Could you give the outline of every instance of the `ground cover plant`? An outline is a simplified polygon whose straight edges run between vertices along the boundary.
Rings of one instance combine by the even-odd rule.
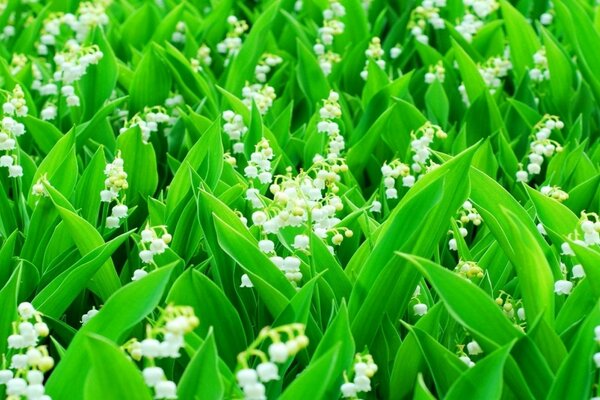
[[[9,399],[408,399],[597,399],[600,395],[600,193],[599,189],[600,11],[596,3],[585,0],[396,0],[266,0],[262,1],[6,0],[0,2],[0,355],[0,396]]]

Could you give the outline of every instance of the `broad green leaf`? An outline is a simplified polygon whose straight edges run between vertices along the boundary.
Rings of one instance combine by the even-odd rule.
[[[446,399],[483,398],[492,400],[493,399],[502,399],[503,378],[504,366],[509,354],[512,345],[509,343],[488,355],[463,374],[452,386],[447,394]]]
[[[534,319],[541,314],[551,323],[554,313],[554,295],[553,290],[554,284],[553,267],[557,267],[555,260],[552,266],[547,259],[545,251],[549,246],[544,242],[528,214],[509,193],[491,178],[476,169],[471,169],[470,176],[472,183],[470,196],[486,224],[516,269],[523,298],[523,302],[526,314],[530,319]]]
[[[157,159],[153,146],[149,143],[144,143],[141,134],[140,129],[136,126],[119,135],[117,139],[117,149],[121,152],[121,156],[124,161],[124,169],[127,174],[127,179],[129,186],[126,192],[126,199],[128,204],[136,204],[140,199],[144,199],[154,193],[158,184]]]
[[[300,400],[310,398],[318,399],[323,397],[326,392],[336,386],[337,379],[348,365],[343,365],[344,360],[340,358],[341,340],[335,346],[331,347],[327,353],[312,362],[303,372],[299,374],[280,396],[279,400]]]
[[[171,76],[168,68],[160,53],[159,45],[153,44],[148,46],[143,57],[137,66],[129,90],[131,111],[131,118],[136,112],[143,111],[144,107],[150,107],[162,105],[169,94],[171,87]]]
[[[46,315],[56,318],[60,318],[61,316],[81,291],[86,287],[97,272],[106,262],[110,257],[129,237],[129,232],[119,236],[107,243],[100,246],[83,256],[79,261],[56,277],[36,295],[32,302],[35,308]]]
[[[84,399],[97,399],[118,398],[126,394],[128,399],[140,400],[151,399],[150,390],[146,385],[140,371],[132,361],[128,359],[124,352],[108,339],[102,336],[89,333],[83,339],[88,360],[90,361],[91,367],[85,381],[84,392]]]
[[[117,343],[121,343],[126,332],[141,321],[156,308],[163,296],[164,291],[173,270],[173,265],[160,268],[139,280],[126,285],[113,295],[90,321],[80,329],[69,346],[66,353],[49,378],[46,384],[46,392],[54,398],[83,398],[85,387],[86,378],[92,366],[86,350],[88,334],[96,334]]]
[[[236,365],[237,355],[247,347],[247,343],[242,323],[234,307],[217,285],[205,276],[197,271],[190,269],[183,273],[173,284],[166,301],[176,304],[184,304],[194,307],[195,313],[202,323],[197,330],[201,336],[205,336],[212,329],[214,338],[210,340],[215,341],[221,357],[231,369]]]
[[[448,309],[449,313],[458,321],[478,336],[494,342],[496,345],[503,346],[522,335],[506,317],[498,306],[484,291],[466,279],[426,259],[406,254],[400,254],[406,259],[428,279]]]
[[[224,391],[222,379],[219,373],[217,348],[215,342],[215,334],[211,331],[201,346],[192,357],[183,374],[178,384],[178,397],[184,399],[195,399],[218,400],[222,399],[224,395]]]

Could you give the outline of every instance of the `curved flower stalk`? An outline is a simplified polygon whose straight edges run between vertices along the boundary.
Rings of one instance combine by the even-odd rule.
[[[51,400],[50,396],[45,394],[44,375],[54,367],[54,360],[49,354],[46,346],[39,343],[50,334],[47,324],[42,319],[42,315],[29,303],[20,303],[17,309],[19,317],[13,323],[13,332],[8,338],[8,354],[3,355],[0,373],[0,385],[5,385],[7,399],[18,399],[23,398],[39,400]],[[6,364],[9,359],[11,364]]]
[[[162,254],[168,248],[168,244],[172,241],[172,236],[168,233],[167,228],[165,225],[151,227],[148,223],[141,233],[141,239],[139,245],[141,249],[139,256],[143,264],[147,265],[152,269],[158,268],[158,266],[154,260],[154,256]],[[145,266],[134,271],[132,279],[134,281],[141,279],[148,274]]]
[[[530,136],[529,152],[526,157],[529,161],[526,168],[526,171],[521,168],[516,174],[516,180],[519,182],[527,182],[531,180],[533,175],[539,175],[542,170],[542,165],[545,159],[551,157],[556,153],[560,153],[563,149],[560,143],[550,138],[553,130],[562,130],[565,124],[556,116],[546,114],[533,128],[534,132]]]
[[[174,359],[180,357],[180,351],[184,345],[184,336],[192,331],[198,326],[200,321],[195,315],[192,307],[185,306],[167,305],[165,309],[160,310],[158,318],[146,326],[146,336],[141,342],[134,338],[125,343],[122,347],[134,361],[142,362],[143,366],[142,375],[147,386],[153,389],[155,399],[177,399],[177,387],[174,381],[167,379],[165,371],[160,367],[156,365],[156,360],[168,358]]]
[[[329,0],[329,7],[323,11],[323,26],[318,29],[318,38],[316,43],[313,47],[313,50],[317,56],[319,65],[325,76],[331,75],[333,65],[341,61],[340,55],[333,51],[333,47],[334,37],[340,35],[344,32],[345,26],[341,19],[346,13],[345,7],[338,0]]]
[[[229,26],[229,30],[225,39],[221,42],[217,44],[217,51],[225,56],[224,66],[228,66],[232,59],[238,54],[243,42],[243,35],[249,29],[247,22],[244,20],[239,20],[235,15],[231,15],[226,19]]]
[[[417,180],[429,171],[439,166],[431,160],[431,144],[435,138],[441,139],[445,139],[448,135],[438,126],[428,122],[415,131],[411,132],[411,144],[412,164],[409,166],[398,159],[394,159],[389,163],[384,163],[381,169],[385,191],[385,197],[389,199],[398,199],[398,193],[396,187],[396,181],[401,177],[403,187],[412,187]]]
[[[356,354],[350,374],[344,372],[344,382],[340,388],[343,398],[358,399],[358,395],[362,392],[366,393],[372,391],[371,383],[371,379],[378,370],[378,366],[374,362],[373,357],[367,353],[360,354]],[[353,377],[351,381],[349,375]]]
[[[474,227],[475,226],[479,226],[483,221],[481,216],[471,202],[467,200],[463,204],[459,210],[459,217],[456,221],[460,235],[464,238],[468,237],[469,232],[467,228],[468,224],[472,223]],[[457,251],[457,243],[456,238],[452,237],[449,241],[448,245],[450,250]],[[454,231],[449,231],[450,235],[454,235]]]
[[[131,119],[126,121],[123,127],[119,131],[120,134],[135,126],[140,128],[142,135],[142,139],[144,143],[148,143],[152,132],[158,132],[159,124],[168,124],[172,125],[175,121],[171,118],[164,107],[160,106],[156,106],[152,107],[145,107],[143,111],[135,114]]]
[[[308,346],[309,340],[305,333],[305,325],[295,323],[272,328],[266,327],[261,330],[258,336],[245,351],[239,354],[236,376],[238,384],[243,390],[245,400],[266,400],[266,383],[280,379],[278,364],[286,363],[288,359],[294,356],[301,350]],[[271,342],[266,353],[259,348],[264,347],[267,342]],[[257,366],[252,360],[258,361]]]
[[[105,182],[105,189],[100,192],[101,202],[103,202],[103,218],[102,222],[107,228],[112,229],[119,227],[121,219],[127,218],[128,214],[128,207],[124,203],[125,195],[119,201],[119,196],[121,192],[128,189],[129,185],[127,181],[127,174],[124,170],[124,161],[121,157],[121,153],[118,152],[113,162],[106,165],[104,172],[106,177]],[[108,206],[114,201],[118,203],[112,208],[112,215],[106,216]]]
[[[25,133],[25,127],[23,123],[17,121],[18,118],[26,116],[28,112],[28,108],[25,100],[24,93],[19,85],[15,85],[11,93],[9,93],[2,107],[4,115],[1,122],[0,131],[0,167],[4,167],[8,169],[8,176],[11,178],[17,178],[23,176],[23,169],[19,162],[18,145],[17,138],[21,136]]]

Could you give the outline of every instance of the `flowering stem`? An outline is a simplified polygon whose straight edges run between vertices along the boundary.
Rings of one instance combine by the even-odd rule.
[[[22,226],[23,232],[27,232],[29,225],[29,216],[28,216],[26,203],[22,191],[22,182],[20,177],[14,179],[12,183],[13,185],[14,196],[18,206],[21,219]]]
[[[129,236],[125,241],[126,248],[127,260],[130,261],[131,249],[129,240]],[[124,220],[124,225],[123,225],[125,233],[129,231],[128,225],[128,221],[127,216]]]
[[[99,231],[102,236],[103,236],[105,227],[106,219],[108,215],[108,203],[104,202],[103,201],[102,208],[102,216],[101,218]]]

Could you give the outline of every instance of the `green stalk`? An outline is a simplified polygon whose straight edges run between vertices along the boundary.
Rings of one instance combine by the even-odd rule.
[[[108,215],[108,209],[109,203],[103,202],[102,209],[102,216],[101,218],[99,231],[102,237],[104,234],[105,227],[106,221],[106,219]]]

